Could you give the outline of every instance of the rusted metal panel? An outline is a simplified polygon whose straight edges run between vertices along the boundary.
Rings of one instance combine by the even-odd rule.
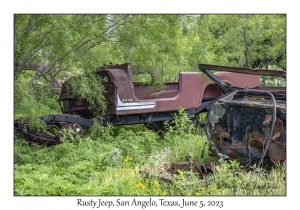
[[[215,147],[215,154],[220,153],[234,159],[245,160],[249,162],[254,162],[261,164],[265,157],[269,157],[273,161],[283,161],[286,157],[286,136],[285,132],[286,126],[286,107],[285,98],[276,95],[266,91],[243,90],[232,92],[220,98],[214,103],[209,112],[207,122],[206,129],[207,135],[213,143]]]
[[[156,93],[158,91],[155,91],[153,87],[150,86],[152,85],[142,83],[138,83],[134,82],[134,93],[135,97],[139,100],[143,100],[147,99],[147,96],[152,93]],[[167,82],[165,83],[164,84],[164,89],[161,91],[171,91],[178,92],[178,82]],[[172,96],[168,96],[165,98],[174,97],[173,95]]]
[[[286,71],[268,70],[258,70],[247,68],[238,67],[222,66],[214,65],[200,64],[198,65],[201,70],[213,70],[222,71],[239,73],[257,75],[275,76],[282,77],[286,78]]]
[[[125,115],[173,111],[181,107],[185,109],[191,109],[196,107],[200,107],[203,101],[209,99],[218,97],[224,94],[224,91],[215,85],[214,81],[209,81],[199,72],[181,72],[179,75],[179,81],[176,83],[165,83],[165,88],[160,91],[154,91],[147,85],[139,85],[134,83],[132,79],[132,71],[137,71],[128,63],[124,64],[118,65],[110,65],[98,68],[97,73],[101,78],[106,78],[106,82],[104,82],[106,103],[107,107],[106,112],[107,115]],[[84,98],[82,101],[76,98],[72,98],[67,92],[64,86],[62,92],[60,99],[62,102],[63,112],[67,114],[77,114],[83,117],[93,118],[93,113],[88,108],[88,103]],[[258,76],[233,73],[220,72],[215,75],[219,76],[226,83],[243,87],[259,86],[259,80]]]
[[[217,163],[213,162],[203,163],[192,161],[185,161],[183,162],[179,162],[173,163],[169,165],[166,171],[169,173],[173,174],[177,174],[179,171],[192,172],[199,175],[202,178],[206,176],[207,174],[212,173]]]
[[[185,185],[189,185],[196,184],[203,182],[211,181],[213,177],[206,178],[207,176],[208,175],[213,173],[217,164],[218,165],[220,164],[216,162],[208,162],[206,163],[198,162],[191,157],[187,156],[185,161],[172,163],[170,164],[165,164],[162,169],[154,171],[150,168],[142,170],[140,172],[145,174],[149,176],[149,175],[153,175],[158,176],[164,180],[170,181],[173,182],[179,181]],[[184,181],[176,176],[184,172],[194,176],[198,176],[200,180],[190,182],[186,180]]]
[[[105,91],[104,95],[106,100],[105,102],[106,104],[106,114],[114,114],[116,109],[115,99],[116,97],[115,92],[116,94],[116,88],[117,86],[115,82],[114,78],[111,73],[112,72],[106,71],[98,71],[97,74],[102,79],[102,83],[104,87]]]
[[[218,72],[214,74],[219,78],[219,79],[228,84],[239,87],[246,88],[254,88],[260,86],[260,82],[259,75],[251,75],[239,73],[223,72]]]

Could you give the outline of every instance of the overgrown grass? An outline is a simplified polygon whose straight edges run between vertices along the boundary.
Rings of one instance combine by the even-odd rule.
[[[34,195],[87,195],[91,196],[96,195],[106,196],[119,195],[177,196],[228,195],[286,195],[286,174],[285,167],[275,165],[269,168],[258,168],[254,166],[250,169],[236,170],[242,167],[236,162],[223,162],[217,166],[209,181],[195,184],[191,184],[199,178],[187,172],[181,172],[177,175],[180,180],[173,182],[164,181],[154,174],[147,176],[139,171],[145,169],[156,171],[164,170],[164,165],[176,161],[184,161],[187,155],[191,156],[201,162],[216,161],[209,156],[207,139],[203,131],[195,129],[186,115],[181,111],[179,115],[175,117],[175,122],[165,125],[168,129],[164,134],[164,140],[159,135],[146,129],[144,125],[116,127],[111,126],[103,127],[98,125],[88,130],[84,138],[76,139],[72,142],[65,140],[59,145],[48,147],[27,143],[15,134],[14,153],[14,192],[15,196]]]

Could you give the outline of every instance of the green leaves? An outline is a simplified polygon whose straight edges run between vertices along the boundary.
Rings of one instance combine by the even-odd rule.
[[[100,118],[104,116],[106,108],[106,104],[105,102],[106,100],[103,94],[101,94],[105,92],[105,89],[103,85],[104,79],[98,76],[97,76],[95,71],[91,71],[84,74],[70,78],[67,82],[67,86],[68,92],[73,97],[81,99],[86,99],[88,102],[89,106],[88,108],[93,112],[96,117],[96,118]]]
[[[65,68],[72,69],[70,68],[79,67],[73,64],[77,63],[82,57],[86,56],[89,50],[104,41],[105,31],[107,30],[105,25],[106,15],[44,15],[15,15],[15,41],[14,45],[15,57],[15,64],[17,65],[15,69],[15,79],[19,76],[24,67],[35,63],[39,63],[48,67],[44,72],[40,71],[39,74],[44,75],[49,75],[53,78],[57,74]],[[38,76],[34,79],[38,79]]]
[[[268,170],[255,168],[248,173],[237,170],[241,168],[237,161],[223,162],[217,167],[210,182],[199,182],[199,177],[190,172],[179,171],[177,178],[183,179],[175,183],[165,182],[154,176],[145,177],[139,170],[146,170],[159,173],[165,170],[165,165],[175,161],[183,161],[188,154],[198,161],[205,162],[213,160],[208,156],[208,148],[206,136],[188,131],[189,122],[182,111],[181,114],[176,116],[177,125],[172,125],[162,141],[155,132],[145,130],[141,125],[135,126],[127,126],[116,128],[104,128],[100,135],[86,136],[81,139],[80,143],[68,141],[52,147],[47,147],[39,145],[28,145],[23,139],[15,138],[14,149],[14,196],[33,195],[37,196],[62,195],[93,196],[116,195],[120,196],[125,195],[177,195],[198,195],[285,195],[285,169],[279,166]],[[187,130],[184,134],[178,130]]]
[[[27,15],[19,14],[14,16],[15,22],[14,47],[16,68],[15,73],[17,78],[24,67],[34,63],[39,63],[49,67],[46,72],[40,72],[41,75],[47,75],[53,78],[60,72],[72,69],[93,69],[101,64],[111,62],[115,63],[130,62],[142,68],[153,66],[159,70],[163,77],[167,79],[181,71],[195,70],[198,63],[209,63],[226,65],[245,66],[254,68],[266,66],[273,63],[285,69],[286,34],[286,15],[178,15],[68,15]]]

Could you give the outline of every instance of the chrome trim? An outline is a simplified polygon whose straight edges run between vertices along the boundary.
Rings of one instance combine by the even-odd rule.
[[[139,102],[127,103],[123,103],[120,99],[118,95],[117,94],[116,110],[127,110],[142,109],[146,109],[155,108],[156,106],[156,102],[154,101],[145,101]]]

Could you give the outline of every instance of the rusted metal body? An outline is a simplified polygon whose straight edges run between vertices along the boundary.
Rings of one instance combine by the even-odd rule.
[[[206,134],[213,144],[213,149],[212,151],[214,155],[225,155],[232,159],[236,159],[250,163],[256,163],[260,165],[267,161],[280,162],[286,160],[286,87],[264,87],[258,86],[251,89],[243,89],[235,86],[226,86],[227,94],[218,98],[212,105],[208,114],[206,128]],[[260,71],[245,69],[239,69],[239,71],[245,71],[246,75],[255,73],[259,74],[284,77],[287,75],[282,71],[270,71]],[[212,70],[237,70],[232,67],[223,68],[219,66],[208,65]],[[216,81],[219,86],[226,85]],[[206,65],[198,65],[206,69]],[[208,71],[204,69],[202,71]]]
[[[104,86],[106,91],[104,94],[107,106],[104,119],[97,121],[103,125],[109,123],[114,125],[143,124],[156,131],[160,130],[164,121],[173,119],[173,113],[177,112],[179,107],[183,108],[190,117],[196,119],[199,113],[209,111],[206,126],[206,133],[213,146],[212,155],[225,155],[231,158],[250,163],[257,163],[261,165],[267,161],[278,162],[286,160],[286,87],[261,87],[259,75],[286,77],[286,73],[282,71],[262,70],[199,64],[200,72],[180,72],[178,82],[164,83],[164,89],[160,91],[154,91],[149,84],[134,83],[132,75],[138,71],[128,63],[123,64],[103,66],[97,69],[97,75],[105,79]],[[87,99],[79,99],[67,90],[66,84],[63,84],[59,100],[63,114],[53,114],[41,117],[49,128],[49,132],[41,134],[37,132],[28,130],[26,121],[15,121],[15,128],[22,133],[30,141],[48,144],[60,143],[60,136],[51,130],[56,129],[60,134],[64,128],[70,128],[78,135],[83,135],[83,128],[92,127],[94,115],[89,109]],[[178,169],[184,169],[191,170],[200,174],[210,167],[199,163],[191,165],[187,161],[170,166],[169,171],[173,173]],[[219,72],[213,73],[209,70],[218,70]]]
[[[219,153],[226,155],[230,158],[244,159],[251,163],[254,162],[261,164],[264,159],[268,157],[274,162],[286,160],[286,107],[285,100],[279,92],[275,92],[271,93],[266,91],[248,90],[233,91],[229,94],[218,99],[213,105],[208,115],[206,131],[208,136],[215,146],[214,154],[217,155]]]
[[[179,82],[165,83],[163,91],[153,91],[150,85],[133,82],[132,76],[133,72],[133,67],[127,63],[128,64],[114,65],[98,68],[97,75],[107,79],[104,84],[106,91],[105,96],[107,105],[106,114],[108,116],[114,116],[138,114],[176,111],[180,106],[186,110],[200,107],[204,101],[212,100],[224,94],[224,92],[212,81],[205,78],[201,72],[183,72],[179,73]],[[66,86],[64,84],[60,100],[62,104],[63,113],[78,115],[87,118],[94,118],[93,114],[88,109],[88,105],[87,100],[75,98],[68,94]],[[225,83],[245,88],[253,88],[259,85],[259,75],[248,75],[237,73],[220,72],[215,74]]]
[[[273,76],[281,77],[286,78],[286,71],[268,70],[258,70],[246,68],[237,67],[223,66],[211,65],[203,64],[199,64],[199,68],[201,69],[222,71],[239,73],[246,74],[258,75]]]

